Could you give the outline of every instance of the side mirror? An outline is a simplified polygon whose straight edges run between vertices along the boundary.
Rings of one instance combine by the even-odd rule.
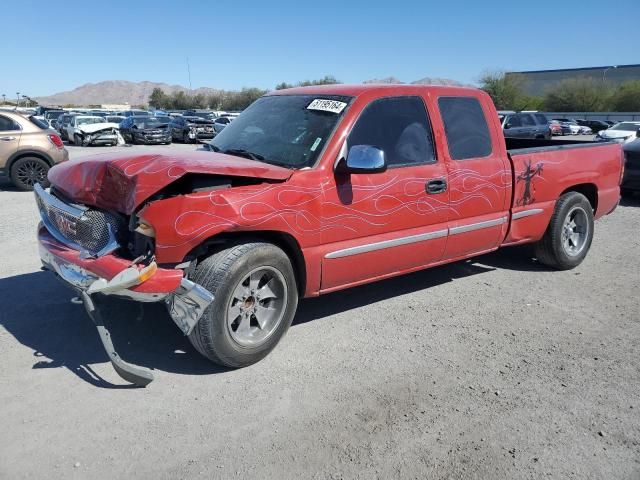
[[[343,158],[339,160],[335,167],[335,173],[351,173],[356,174],[385,172],[387,166],[384,151],[377,147],[366,145],[355,145],[349,149],[346,159]]]
[[[513,126],[509,123],[507,123],[506,125],[505,123],[504,129],[507,130],[505,129],[509,129]]]

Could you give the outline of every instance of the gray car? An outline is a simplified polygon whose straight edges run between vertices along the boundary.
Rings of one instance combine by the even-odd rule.
[[[549,121],[543,113],[533,112],[499,112],[499,116],[505,137],[510,138],[551,139],[551,131],[549,125]]]

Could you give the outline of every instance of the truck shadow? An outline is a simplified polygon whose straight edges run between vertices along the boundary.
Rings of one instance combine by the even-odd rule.
[[[39,271],[0,279],[0,298],[6,299],[0,312],[0,325],[20,343],[33,351],[34,369],[65,368],[83,380],[99,388],[137,388],[130,385],[113,384],[100,376],[90,365],[108,362],[94,326],[86,315],[83,307],[69,302],[74,294],[50,273]],[[153,369],[186,375],[206,375],[229,371],[208,361],[198,354],[173,323],[161,304],[147,304],[143,306],[130,302],[113,299],[108,302],[103,316],[107,321],[117,350],[126,361]],[[337,292],[318,298],[302,300],[293,325],[301,324],[412,292],[501,268],[525,271],[542,269],[530,258],[509,248],[471,261],[455,263],[351,289],[348,294]]]

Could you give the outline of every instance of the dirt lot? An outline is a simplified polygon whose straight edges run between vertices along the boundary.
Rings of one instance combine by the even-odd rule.
[[[0,362],[0,478],[293,478],[640,479],[640,198],[625,200],[614,214],[598,222],[593,247],[585,262],[573,272],[547,271],[532,260],[527,249],[508,249],[479,258],[303,302],[293,326],[279,347],[261,363],[239,371],[222,370],[199,357],[161,308],[151,305],[142,311],[125,302],[112,306],[113,334],[122,357],[154,369],[157,380],[146,389],[128,388],[111,369],[95,331],[81,308],[68,302],[72,294],[48,273],[40,271],[34,235],[37,217],[31,194],[17,192],[0,182]],[[101,150],[69,148],[72,153]],[[172,151],[194,146],[171,146]]]

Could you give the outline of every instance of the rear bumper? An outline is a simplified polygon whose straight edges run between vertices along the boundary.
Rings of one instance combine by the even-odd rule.
[[[201,286],[183,277],[182,270],[158,268],[151,277],[137,284],[131,285],[131,281],[123,281],[123,274],[134,267],[130,262],[111,253],[97,258],[83,258],[80,252],[65,245],[54,238],[41,223],[38,230],[38,245],[41,260],[45,268],[56,274],[63,282],[76,291],[91,294],[95,292],[141,302],[158,302],[163,301],[166,305],[170,315],[178,327],[187,335],[191,332],[207,307],[213,300],[213,295]]]

